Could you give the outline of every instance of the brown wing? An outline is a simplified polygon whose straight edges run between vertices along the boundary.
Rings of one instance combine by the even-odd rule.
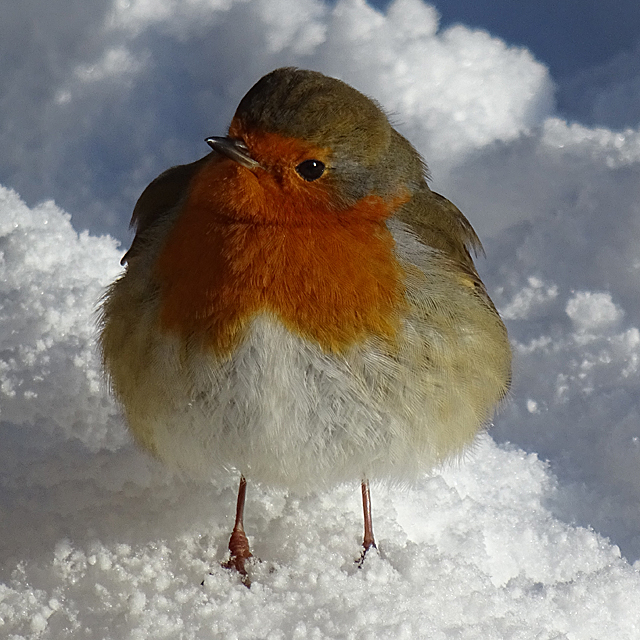
[[[411,228],[424,244],[441,251],[460,267],[469,278],[469,284],[493,307],[485,288],[477,273],[471,254],[485,254],[481,242],[468,220],[456,206],[443,196],[430,190],[425,182],[414,194],[410,201],[398,210],[394,216]]]
[[[409,226],[425,244],[442,251],[458,263],[469,266],[475,271],[470,251],[477,255],[484,252],[481,243],[471,225],[459,209],[443,196],[430,190],[426,184],[417,190],[409,202],[396,213],[396,217]]]
[[[172,210],[177,206],[186,195],[189,183],[197,171],[216,154],[211,154],[193,163],[173,167],[164,172],[150,183],[143,192],[135,205],[130,223],[130,227],[135,229],[136,234],[130,248],[120,261],[123,265],[136,256],[148,235],[149,230],[159,222]]]

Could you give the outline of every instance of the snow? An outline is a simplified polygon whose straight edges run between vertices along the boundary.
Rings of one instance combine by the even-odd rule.
[[[633,639],[640,637],[640,139],[638,128],[619,131],[566,122],[554,115],[551,80],[544,65],[486,33],[461,26],[439,32],[436,11],[417,0],[396,0],[384,15],[358,0],[344,0],[332,8],[315,0],[151,2],[136,0],[103,5],[94,45],[71,47],[43,110],[40,153],[14,135],[34,113],[28,104],[2,133],[3,154],[21,164],[23,176],[10,182],[32,193],[33,184],[66,203],[74,219],[49,200],[29,207],[14,190],[0,186],[0,637],[4,639],[290,638]],[[430,163],[434,188],[462,207],[483,240],[488,259],[478,261],[482,275],[507,324],[515,354],[513,391],[489,431],[468,454],[408,487],[372,485],[375,530],[381,552],[357,568],[362,522],[359,486],[343,486],[304,498],[249,484],[245,525],[256,557],[249,591],[221,565],[230,532],[238,477],[222,472],[212,485],[196,485],[173,475],[134,446],[103,381],[95,345],[95,311],[105,286],[117,276],[123,248],[103,230],[122,235],[125,223],[118,208],[163,168],[207,153],[202,137],[222,133],[239,98],[261,74],[284,63],[314,68],[342,78],[379,100]],[[622,90],[640,83],[639,71],[625,59]],[[598,88],[598,110],[616,97]],[[193,121],[185,127],[178,113],[184,110]]]

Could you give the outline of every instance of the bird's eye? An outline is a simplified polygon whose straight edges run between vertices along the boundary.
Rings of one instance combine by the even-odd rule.
[[[295,167],[297,172],[305,181],[315,181],[323,175],[325,168],[325,164],[318,160],[310,159],[304,161]]]

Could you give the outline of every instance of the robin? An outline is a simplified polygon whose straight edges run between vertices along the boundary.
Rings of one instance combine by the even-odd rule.
[[[477,273],[470,252],[482,251],[480,241],[466,218],[453,204],[427,187],[425,164],[411,144],[392,127],[380,106],[343,82],[312,71],[281,67],[260,79],[241,100],[225,137],[206,138],[213,152],[198,161],[166,170],[145,189],[133,211],[134,241],[122,260],[127,270],[109,287],[102,306],[101,343],[104,366],[135,440],[160,459],[191,476],[207,479],[223,466],[240,474],[235,526],[230,540],[228,564],[249,584],[245,563],[251,554],[243,526],[246,479],[307,492],[345,481],[361,481],[364,517],[363,555],[375,545],[371,518],[369,478],[411,479],[464,450],[488,421],[509,387],[511,356],[506,330]]]

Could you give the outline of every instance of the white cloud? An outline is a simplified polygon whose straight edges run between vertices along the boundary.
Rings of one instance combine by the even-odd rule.
[[[569,299],[566,306],[566,312],[573,322],[575,327],[582,332],[593,331],[607,328],[618,323],[624,315],[624,311],[614,304],[610,293],[578,292]]]
[[[143,69],[144,65],[141,60],[136,60],[126,48],[121,46],[108,49],[103,55],[101,59],[94,64],[82,64],[77,66],[74,71],[74,75],[80,80],[87,83],[104,81],[113,78],[121,77],[136,73],[140,73]]]
[[[541,279],[531,275],[528,279],[527,285],[518,291],[512,300],[502,306],[501,313],[504,320],[514,320],[528,318],[538,316],[546,311],[547,303],[555,300],[558,294],[558,289],[557,285],[547,286]]]
[[[614,131],[601,127],[593,128],[574,123],[570,124],[558,118],[548,118],[544,123],[542,131],[541,142],[550,148],[561,149],[583,156],[587,154],[597,161],[603,160],[608,168],[614,168],[638,163],[640,159],[640,131],[628,128],[623,131]]]

